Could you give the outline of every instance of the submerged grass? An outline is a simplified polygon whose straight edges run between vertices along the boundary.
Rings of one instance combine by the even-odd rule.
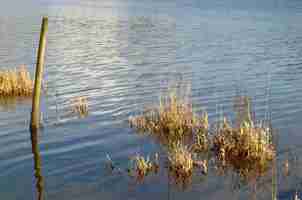
[[[33,82],[30,76],[29,72],[25,66],[20,66],[19,68],[10,70],[4,70],[0,71],[0,96],[5,97],[28,97],[32,96],[33,90]]]
[[[73,114],[77,114],[80,118],[83,118],[88,116],[88,102],[87,97],[81,96],[77,97],[74,97],[74,98],[70,100],[71,106],[71,110]]]

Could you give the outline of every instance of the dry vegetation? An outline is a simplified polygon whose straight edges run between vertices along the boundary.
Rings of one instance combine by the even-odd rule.
[[[208,115],[205,111],[200,119],[199,124],[195,129],[194,134],[195,132],[195,137],[193,143],[190,148],[192,152],[196,152],[200,153],[205,152],[209,149],[210,142],[209,144],[209,134],[208,136],[209,130],[209,128]]]
[[[173,148],[172,147],[168,153],[169,169],[169,173],[171,174],[175,181],[177,183],[185,185],[191,180],[191,178],[193,171],[193,160],[192,155],[188,149],[188,148],[180,144],[176,144]]]
[[[272,129],[262,125],[255,125],[251,117],[251,110],[250,99],[246,96],[235,98],[235,111],[237,116],[233,125],[229,124],[226,118],[220,123],[210,133],[210,127],[207,113],[203,113],[203,115],[199,116],[193,113],[192,104],[177,97],[176,93],[172,92],[165,98],[161,100],[159,106],[147,109],[141,115],[129,118],[130,126],[134,128],[139,132],[148,133],[160,139],[161,144],[164,144],[168,153],[169,172],[177,183],[187,183],[192,175],[194,167],[202,167],[205,175],[207,172],[207,160],[199,161],[192,158],[192,153],[202,153],[211,151],[216,159],[218,167],[226,168],[235,170],[240,176],[247,177],[263,175],[269,168],[276,155],[274,146],[272,142]]]
[[[232,126],[225,117],[222,122],[218,124],[215,131],[212,148],[220,164],[224,167],[230,167],[240,174],[243,178],[247,179],[264,175],[268,170],[272,163],[272,162],[276,155],[275,148],[272,139],[273,137],[271,127],[264,123],[255,124],[255,123],[251,116],[251,105],[250,98],[243,96],[235,97],[235,105],[236,119]]]
[[[134,176],[138,182],[139,182],[143,181],[145,177],[151,173],[157,173],[159,169],[159,161],[158,154],[156,153],[153,160],[150,159],[150,157],[144,158],[143,156],[137,155],[132,158],[131,159],[131,165],[129,169],[127,170],[131,173],[130,174]]]
[[[162,139],[164,144],[172,142],[179,141],[187,137],[191,137],[195,134],[198,136],[199,146],[204,145],[204,141],[200,140],[206,140],[208,125],[208,121],[206,113],[201,117],[195,114],[192,109],[192,104],[183,100],[177,96],[175,92],[171,92],[167,98],[162,98],[158,107],[151,108],[144,111],[142,115],[129,118],[129,122],[131,127],[133,127],[140,132],[147,132],[157,136],[157,137]]]
[[[11,70],[6,70],[0,71],[0,96],[5,97],[31,97],[33,92],[33,82],[28,71],[25,66],[20,66],[19,68]]]
[[[78,97],[76,97],[70,100],[71,106],[71,110],[73,114],[77,114],[79,117],[83,118],[88,116],[88,102],[86,97],[82,96]]]
[[[208,116],[206,112],[199,116],[193,112],[192,104],[187,100],[188,98],[177,96],[175,91],[170,91],[168,97],[162,97],[158,107],[154,107],[144,110],[143,114],[141,115],[129,118],[129,124],[139,132],[147,133],[158,139],[158,141],[166,147],[168,154],[168,168],[170,174],[177,184],[179,183],[183,185],[190,182],[193,170],[193,167],[199,167],[203,168],[204,172],[207,171],[207,166],[198,162],[193,161],[192,156],[192,152],[205,152],[208,148],[208,128],[209,130]]]
[[[230,166],[237,171],[242,175],[247,177],[250,176],[261,175],[266,172],[275,156],[275,150],[270,138],[271,138],[271,134],[268,128],[253,125],[253,123],[244,122],[238,127],[232,128],[225,118],[222,125],[218,130],[213,140],[213,149],[217,157],[222,165],[226,165]]]

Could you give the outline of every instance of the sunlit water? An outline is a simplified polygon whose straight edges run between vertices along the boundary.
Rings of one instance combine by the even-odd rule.
[[[42,108],[44,127],[40,134],[39,143],[43,181],[43,198],[48,199],[186,199],[245,199],[252,196],[247,186],[237,188],[232,177],[216,176],[213,170],[207,177],[197,176],[190,187],[183,191],[167,182],[167,173],[147,178],[143,184],[136,185],[126,176],[113,175],[103,169],[107,152],[121,168],[127,168],[129,156],[139,153],[145,155],[159,151],[159,147],[152,139],[138,135],[128,127],[127,118],[151,104],[157,103],[160,95],[170,85],[174,83],[191,84],[192,98],[195,109],[206,109],[212,121],[223,115],[232,116],[233,98],[238,93],[252,97],[257,120],[264,118],[266,113],[271,113],[273,127],[279,132],[278,147],[280,166],[283,158],[299,157],[301,144],[302,94],[302,2],[298,0],[276,0],[260,1],[236,0],[208,1],[188,0],[184,1],[112,0],[98,1],[90,0],[66,1],[31,0],[26,2],[13,0],[2,4],[0,8],[0,67],[5,68],[26,64],[33,74],[39,35],[41,16],[45,15],[49,16],[49,28],[47,54],[45,70],[45,84],[48,93],[44,95]],[[0,199],[10,200],[19,199],[38,199],[31,142],[29,130],[30,102],[24,102],[14,107],[1,107],[0,118]],[[291,199],[296,190],[300,191],[301,176],[297,170],[286,179],[279,174],[278,189],[280,199]],[[83,120],[70,114],[70,99],[77,96],[87,96],[89,105],[89,116]],[[270,184],[259,185],[257,199],[270,199]]]

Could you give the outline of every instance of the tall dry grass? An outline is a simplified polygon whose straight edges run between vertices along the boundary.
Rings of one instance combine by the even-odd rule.
[[[170,173],[172,178],[174,179],[175,183],[180,184],[185,186],[187,183],[191,181],[191,177],[193,173],[194,162],[191,153],[187,147],[179,143],[175,145],[174,146],[174,147],[170,149],[168,153],[169,173]]]
[[[28,97],[32,96],[33,90],[33,82],[31,78],[30,74],[26,67],[22,65],[18,68],[14,69],[4,70],[0,71],[0,96],[5,97]]]
[[[146,176],[147,176],[152,173],[154,174],[158,173],[159,167],[159,157],[157,152],[151,160],[149,156],[146,158],[142,156],[138,155],[135,156],[130,159],[131,163],[130,167],[128,170],[129,174],[135,177],[136,181],[138,182],[142,182]]]
[[[205,175],[207,172],[208,165],[207,160],[199,161],[192,158],[193,153],[202,153],[206,152],[208,156],[215,156],[218,169],[232,169],[239,173],[239,175],[245,178],[261,176],[265,174],[269,169],[276,154],[275,148],[272,139],[273,137],[271,128],[264,124],[258,124],[252,119],[250,98],[244,96],[240,96],[235,99],[235,107],[236,117],[234,123],[229,123],[226,118],[212,129],[209,122],[207,112],[200,115],[195,114],[191,103],[176,95],[176,92],[170,92],[167,97],[162,98],[158,106],[147,109],[140,115],[129,118],[130,126],[134,128],[139,132],[149,133],[153,136],[160,139],[160,143],[165,145],[168,155],[169,171],[175,178],[176,182],[186,183],[192,175],[193,167],[202,167]]]
[[[180,141],[186,137],[191,137],[195,135],[195,133],[198,137],[201,145],[204,143],[200,141],[207,136],[208,123],[207,114],[199,116],[193,112],[192,104],[186,100],[184,100],[176,95],[176,92],[170,91],[169,96],[161,98],[159,105],[145,110],[142,115],[131,117],[129,119],[130,126],[135,128],[138,132],[147,132],[157,136],[163,140],[165,144],[176,141]]]
[[[243,122],[239,127],[231,127],[225,118],[222,125],[218,130],[213,139],[213,149],[217,157],[221,162],[222,165],[229,166],[233,168],[243,176],[246,177],[262,175],[269,169],[271,163],[276,155],[275,149],[272,143],[271,138],[271,131],[266,127],[258,125],[254,125],[254,123]]]

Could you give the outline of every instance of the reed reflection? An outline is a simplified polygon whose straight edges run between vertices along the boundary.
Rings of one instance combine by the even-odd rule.
[[[36,184],[37,198],[39,200],[43,200],[44,186],[43,181],[44,183],[44,179],[42,174],[41,159],[39,150],[38,139],[39,130],[37,129],[32,129],[30,130],[31,134],[32,150],[34,161],[34,172],[36,180]]]

